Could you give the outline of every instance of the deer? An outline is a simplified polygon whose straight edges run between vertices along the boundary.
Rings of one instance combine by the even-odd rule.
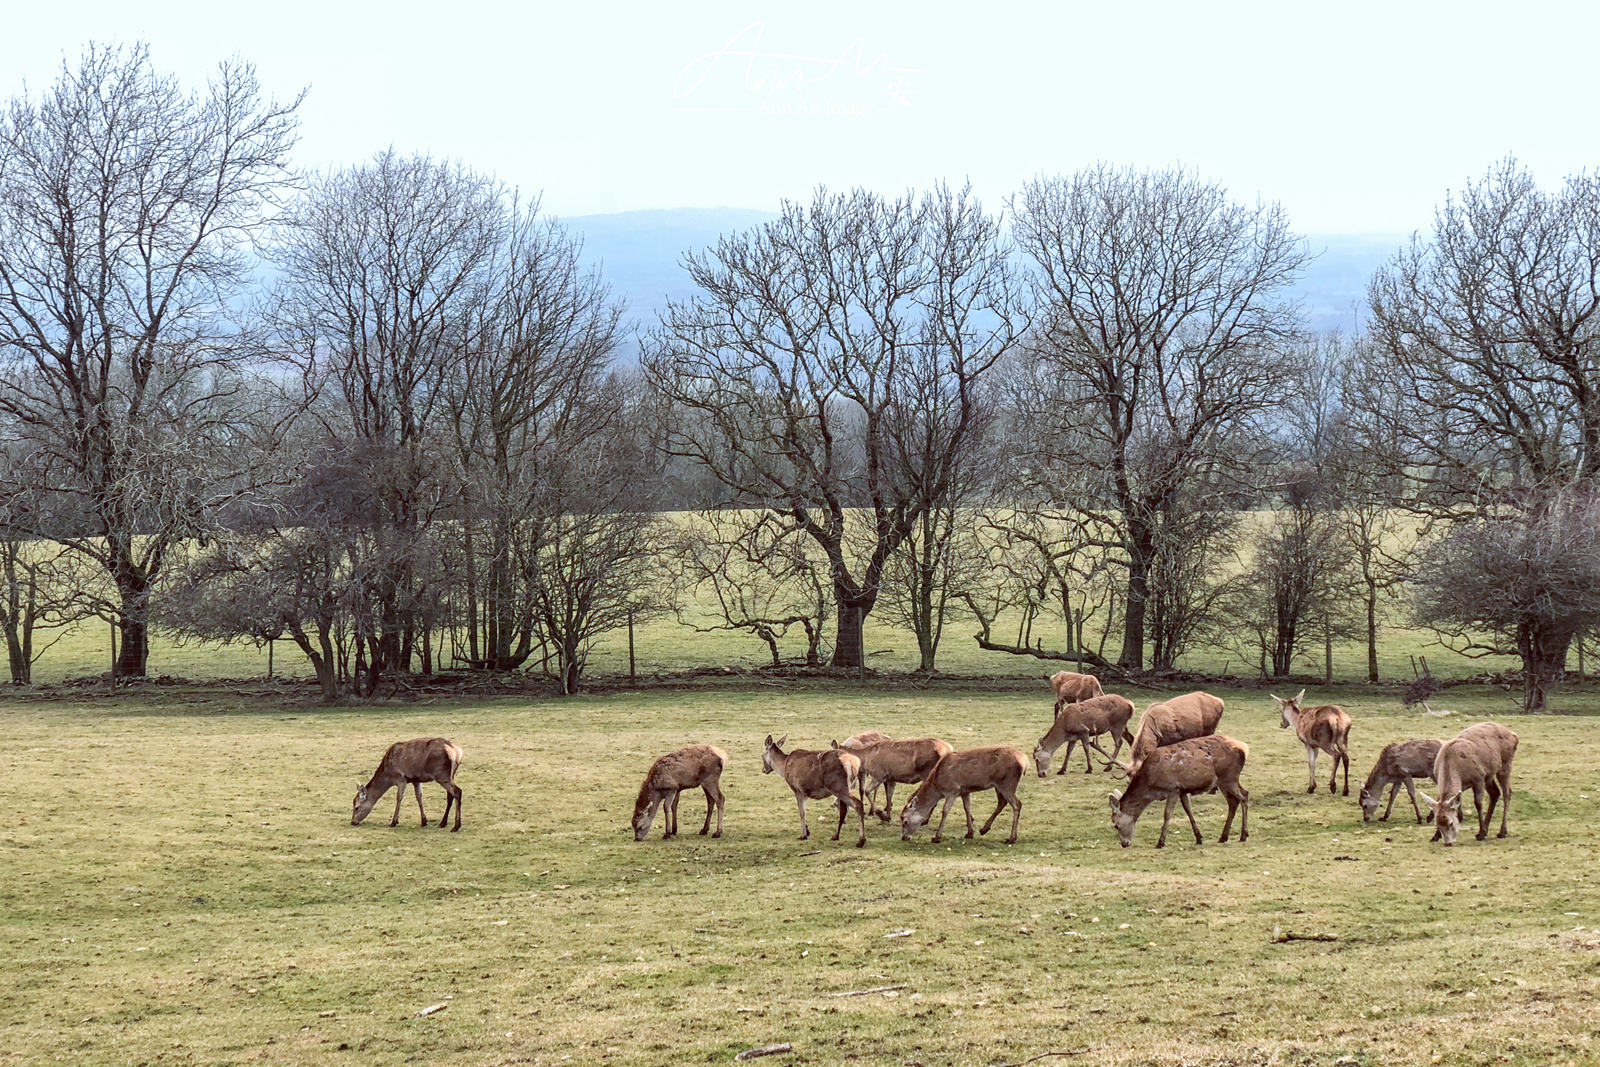
[[[970,806],[970,794],[991,789],[997,792],[999,804],[979,832],[986,835],[1002,810],[1009,804],[1013,810],[1011,833],[1004,843],[1011,844],[1017,841],[1021,807],[1016,790],[1027,769],[1027,761],[1021,752],[1008,746],[991,746],[950,752],[942,757],[905,806],[901,814],[902,840],[909,841],[919,829],[929,821],[934,807],[943,799],[944,805],[932,841],[939,844],[946,818],[955,799],[960,798],[966,815],[967,827],[966,838],[973,838],[974,824]]]
[[[1221,790],[1230,808],[1218,843],[1227,843],[1236,811],[1240,812],[1240,843],[1248,839],[1248,792],[1238,780],[1248,757],[1248,744],[1222,735],[1211,734],[1156,748],[1135,770],[1124,793],[1109,793],[1112,822],[1123,848],[1130,847],[1135,826],[1144,809],[1156,799],[1166,800],[1161,834],[1156,847],[1164,848],[1174,804],[1180,801],[1191,824],[1197,846],[1204,843],[1190,806],[1189,795]]]
[[[1432,839],[1453,847],[1460,828],[1463,790],[1470,788],[1473,792],[1479,825],[1476,840],[1486,840],[1497,802],[1502,802],[1499,838],[1508,837],[1507,822],[1511,792],[1509,780],[1518,741],[1517,735],[1499,724],[1491,721],[1470,726],[1441,745],[1434,764],[1433,775],[1439,790],[1439,800],[1433,805],[1436,830]],[[1487,789],[1490,803],[1486,811],[1482,800]]]
[[[460,830],[462,790],[453,782],[464,754],[460,748],[444,737],[414,739],[393,744],[387,749],[371,779],[358,787],[354,800],[351,826],[360,825],[380,798],[392,787],[398,786],[396,809],[390,826],[397,826],[406,785],[413,785],[423,827],[428,825],[422,802],[420,784],[427,781],[436,781],[446,790],[447,806],[437,825],[441,830],[449,819],[452,803],[455,810],[453,833]]]
[[[930,738],[899,740],[888,739],[862,745],[853,749],[861,764],[859,784],[862,800],[868,804],[867,815],[877,815],[884,824],[891,820],[893,787],[898,783],[914,784],[922,782],[942,757],[952,751],[952,746],[940,739]],[[879,785],[884,786],[885,804],[881,810],[876,806],[875,797]],[[843,745],[835,743],[836,748],[846,748],[848,741]]]
[[[1310,778],[1307,791],[1310,795],[1316,792],[1315,768],[1319,751],[1330,754],[1334,761],[1329,786],[1330,794],[1334,792],[1340,764],[1344,765],[1344,796],[1348,796],[1348,778],[1349,770],[1348,737],[1352,722],[1351,717],[1339,705],[1301,706],[1306,693],[1304,689],[1295,697],[1288,700],[1271,695],[1279,706],[1282,728],[1292,728],[1305,748]]]
[[[1224,702],[1214,695],[1201,691],[1195,691],[1148,705],[1142,715],[1131,746],[1129,764],[1115,763],[1115,769],[1131,780],[1145,759],[1158,748],[1194,738],[1214,734],[1224,711]]]
[[[1412,802],[1418,825],[1425,822],[1417,801],[1417,793],[1413,780],[1417,777],[1432,778],[1435,760],[1442,741],[1434,739],[1418,739],[1392,743],[1385,747],[1360,790],[1359,799],[1364,821],[1371,821],[1381,801],[1384,788],[1389,787],[1388,805],[1378,821],[1388,821],[1400,785],[1404,785]]]
[[[843,742],[837,742],[836,747],[846,748],[858,753],[865,746],[885,741],[893,740],[892,736],[877,729],[868,729],[850,737]],[[876,802],[877,786],[875,782],[867,791],[867,799],[870,805],[869,814],[876,809]]]
[[[1058,716],[1064,704],[1081,702],[1103,694],[1102,686],[1097,676],[1062,670],[1049,677],[1049,684],[1056,695],[1055,712]]]
[[[793,791],[797,802],[802,829],[800,840],[808,840],[810,832],[806,816],[806,799],[834,796],[839,809],[839,822],[832,840],[838,841],[848,811],[853,805],[858,815],[860,831],[856,848],[865,847],[865,804],[856,797],[861,773],[861,760],[852,752],[839,748],[817,751],[796,749],[786,754],[782,748],[787,739],[787,734],[775,742],[770,734],[766,736],[762,773],[778,772]]]
[[[1092,772],[1091,746],[1109,761],[1106,770],[1112,766],[1125,740],[1131,745],[1134,739],[1127,727],[1134,710],[1133,702],[1116,694],[1103,694],[1084,701],[1067,704],[1059,709],[1054,723],[1035,748],[1033,756],[1038,776],[1044,778],[1055,752],[1065,740],[1067,751],[1058,774],[1065,774],[1074,744],[1081,743],[1086,762],[1086,774]],[[1104,733],[1110,733],[1115,741],[1114,752],[1108,756],[1094,739]]]
[[[709,836],[716,838],[722,837],[725,797],[719,786],[720,777],[727,763],[727,753],[713,745],[692,745],[660,757],[649,768],[637,796],[631,823],[636,842],[646,839],[658,809],[665,808],[664,841],[678,834],[677,810],[681,790],[698,788],[704,791],[708,805],[705,821],[699,835],[708,834],[713,810],[717,818],[717,830]]]

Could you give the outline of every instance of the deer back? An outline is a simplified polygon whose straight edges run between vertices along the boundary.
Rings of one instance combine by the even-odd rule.
[[[1441,745],[1434,766],[1434,777],[1439,787],[1441,803],[1447,802],[1472,785],[1485,782],[1509,768],[1518,742],[1517,735],[1496,723],[1486,721],[1467,728]]]
[[[462,759],[462,751],[446,738],[434,737],[414,739],[393,744],[386,751],[370,784],[387,786],[403,782],[430,781],[448,782],[453,780]]]

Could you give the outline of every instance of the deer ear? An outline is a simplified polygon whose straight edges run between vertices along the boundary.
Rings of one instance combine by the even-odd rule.
[[[832,739],[830,742],[832,749],[839,750],[841,747],[839,743],[836,739]]]
[[[775,747],[781,748],[786,742],[787,738],[787,733],[786,733],[779,738],[777,742],[775,742]]]
[[[1120,806],[1121,794],[1112,791],[1108,796],[1109,803],[1113,811],[1120,811]]]
[[[1300,692],[1294,699],[1294,703],[1298,704],[1303,700],[1306,694],[1306,689],[1303,688]]]
[[[773,746],[774,742],[772,736],[770,733],[766,737],[765,742],[765,746],[769,748]]]

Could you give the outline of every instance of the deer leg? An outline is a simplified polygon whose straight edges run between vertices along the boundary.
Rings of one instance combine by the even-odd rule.
[[[1389,784],[1389,792],[1388,803],[1383,814],[1380,818],[1380,821],[1387,821],[1390,815],[1396,797],[1400,782],[1392,780]],[[1378,788],[1378,794],[1381,799],[1383,786],[1380,784]],[[1415,806],[1414,793],[1413,795],[1413,802]],[[1408,782],[1408,791],[1410,787]]]
[[[715,803],[711,789],[708,785],[703,785],[702,788],[707,804],[707,809],[705,818],[702,828],[698,833],[701,837],[708,834],[713,810]]]
[[[1238,798],[1230,792],[1223,791],[1228,803],[1228,811],[1222,833],[1218,840],[1218,844],[1227,842],[1237,807],[1239,803]]]
[[[1203,838],[1200,832],[1191,808],[1189,795],[1185,793],[1179,793],[1178,797],[1191,824],[1191,828],[1195,836],[1197,845],[1203,845]],[[1230,819],[1231,817],[1231,798],[1230,800]]]
[[[951,807],[955,800],[954,794],[946,797],[941,813],[938,827],[937,827],[932,839],[933,843],[939,843],[942,838],[942,830]]]
[[[442,781],[439,782],[446,792],[446,808],[437,825],[439,829],[444,829],[449,819],[453,804],[455,799],[450,785]]]
[[[665,819],[666,823],[663,840],[678,835],[678,806],[681,793],[680,789],[672,789],[666,801]]]
[[[413,788],[418,808],[422,826],[427,826],[428,824],[423,806],[420,788],[420,781],[411,783]],[[401,791],[403,794],[403,787]]]
[[[1508,836],[1507,823],[1507,818],[1509,810],[1509,800],[1512,794],[1509,784],[1509,770],[1503,771],[1500,777],[1501,797],[1501,823],[1497,838],[1504,838]]]
[[[1400,780],[1407,789],[1409,797],[1413,805],[1416,821],[1419,825],[1424,822],[1417,799],[1415,786],[1413,781],[1409,776]],[[1391,790],[1391,807],[1398,788],[1397,783]]]
[[[1314,745],[1304,742],[1310,773],[1310,781],[1307,792],[1314,795],[1317,786],[1315,774],[1315,768],[1318,756],[1318,750]]]
[[[451,790],[453,791],[455,803],[455,811],[454,822],[451,832],[456,832],[460,830],[461,810],[462,806],[463,792],[459,786],[455,786],[452,781]]]
[[[391,827],[397,826],[405,792],[405,783],[401,782],[398,788],[396,808],[394,816],[391,821]]]
[[[878,810],[878,815],[881,821],[886,824],[891,821],[892,804],[892,794],[895,783],[894,779],[890,778],[883,781],[885,799],[884,807]]]
[[[1080,739],[1081,749],[1085,759],[1085,774],[1093,774],[1092,758],[1090,752],[1090,746],[1094,744],[1094,748],[1098,750],[1099,746],[1094,743],[1093,739],[1088,737]]]
[[[1491,778],[1485,783],[1489,800],[1486,814],[1484,809],[1481,795],[1475,789],[1475,798],[1478,802],[1479,831],[1476,837],[1479,841],[1487,839],[1489,826],[1492,822],[1493,814],[1499,798],[1500,791],[1497,782]]]
[[[1066,743],[1066,749],[1061,766],[1057,773],[1058,776],[1066,773],[1070,761],[1071,753],[1076,742],[1076,738],[1069,738]]]
[[[1347,748],[1340,748],[1335,756],[1334,770],[1337,774],[1341,760],[1344,768],[1343,796],[1349,796],[1349,760]],[[1333,790],[1332,783],[1330,779],[1330,794]]]
[[[965,838],[969,839],[974,836],[974,827],[975,825],[970,806],[970,793],[961,793],[961,799],[966,817],[967,829],[965,834]]]
[[[1005,796],[998,788],[996,789],[998,801],[996,809],[985,823],[980,833],[986,835],[999,815],[1007,805],[1007,800]]]
[[[1162,830],[1156,848],[1165,848],[1170,819],[1177,801],[1177,794],[1168,796],[1165,806]]]
[[[856,847],[860,848],[864,847],[866,842],[865,827],[865,807],[857,798],[850,798],[856,809],[858,816],[859,835]]]
[[[1249,793],[1241,785],[1239,789],[1240,799],[1240,831],[1238,840],[1242,843],[1248,839],[1248,831],[1247,826]]]
[[[809,829],[806,817],[806,799],[804,795],[797,792],[796,797],[802,829],[800,840],[805,840],[809,838]]]
[[[1008,798],[1013,810],[1013,822],[1010,836],[1006,840],[1006,844],[1014,844],[1018,839],[1021,805],[1014,790]]]

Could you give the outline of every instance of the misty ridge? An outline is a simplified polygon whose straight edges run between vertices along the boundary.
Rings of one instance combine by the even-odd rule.
[[[561,217],[570,234],[583,242],[583,262],[602,269],[603,280],[627,306],[627,320],[641,332],[649,332],[669,302],[685,302],[697,291],[680,261],[685,252],[713,246],[720,237],[736,234],[779,218],[775,212],[721,207],[658,209]],[[1309,234],[1303,240],[1314,257],[1285,295],[1301,304],[1305,327],[1316,334],[1335,330],[1354,335],[1364,320],[1368,283],[1375,270],[1389,260],[1408,240],[1407,234]],[[630,331],[619,348],[616,358],[625,363],[638,362],[637,336]]]

